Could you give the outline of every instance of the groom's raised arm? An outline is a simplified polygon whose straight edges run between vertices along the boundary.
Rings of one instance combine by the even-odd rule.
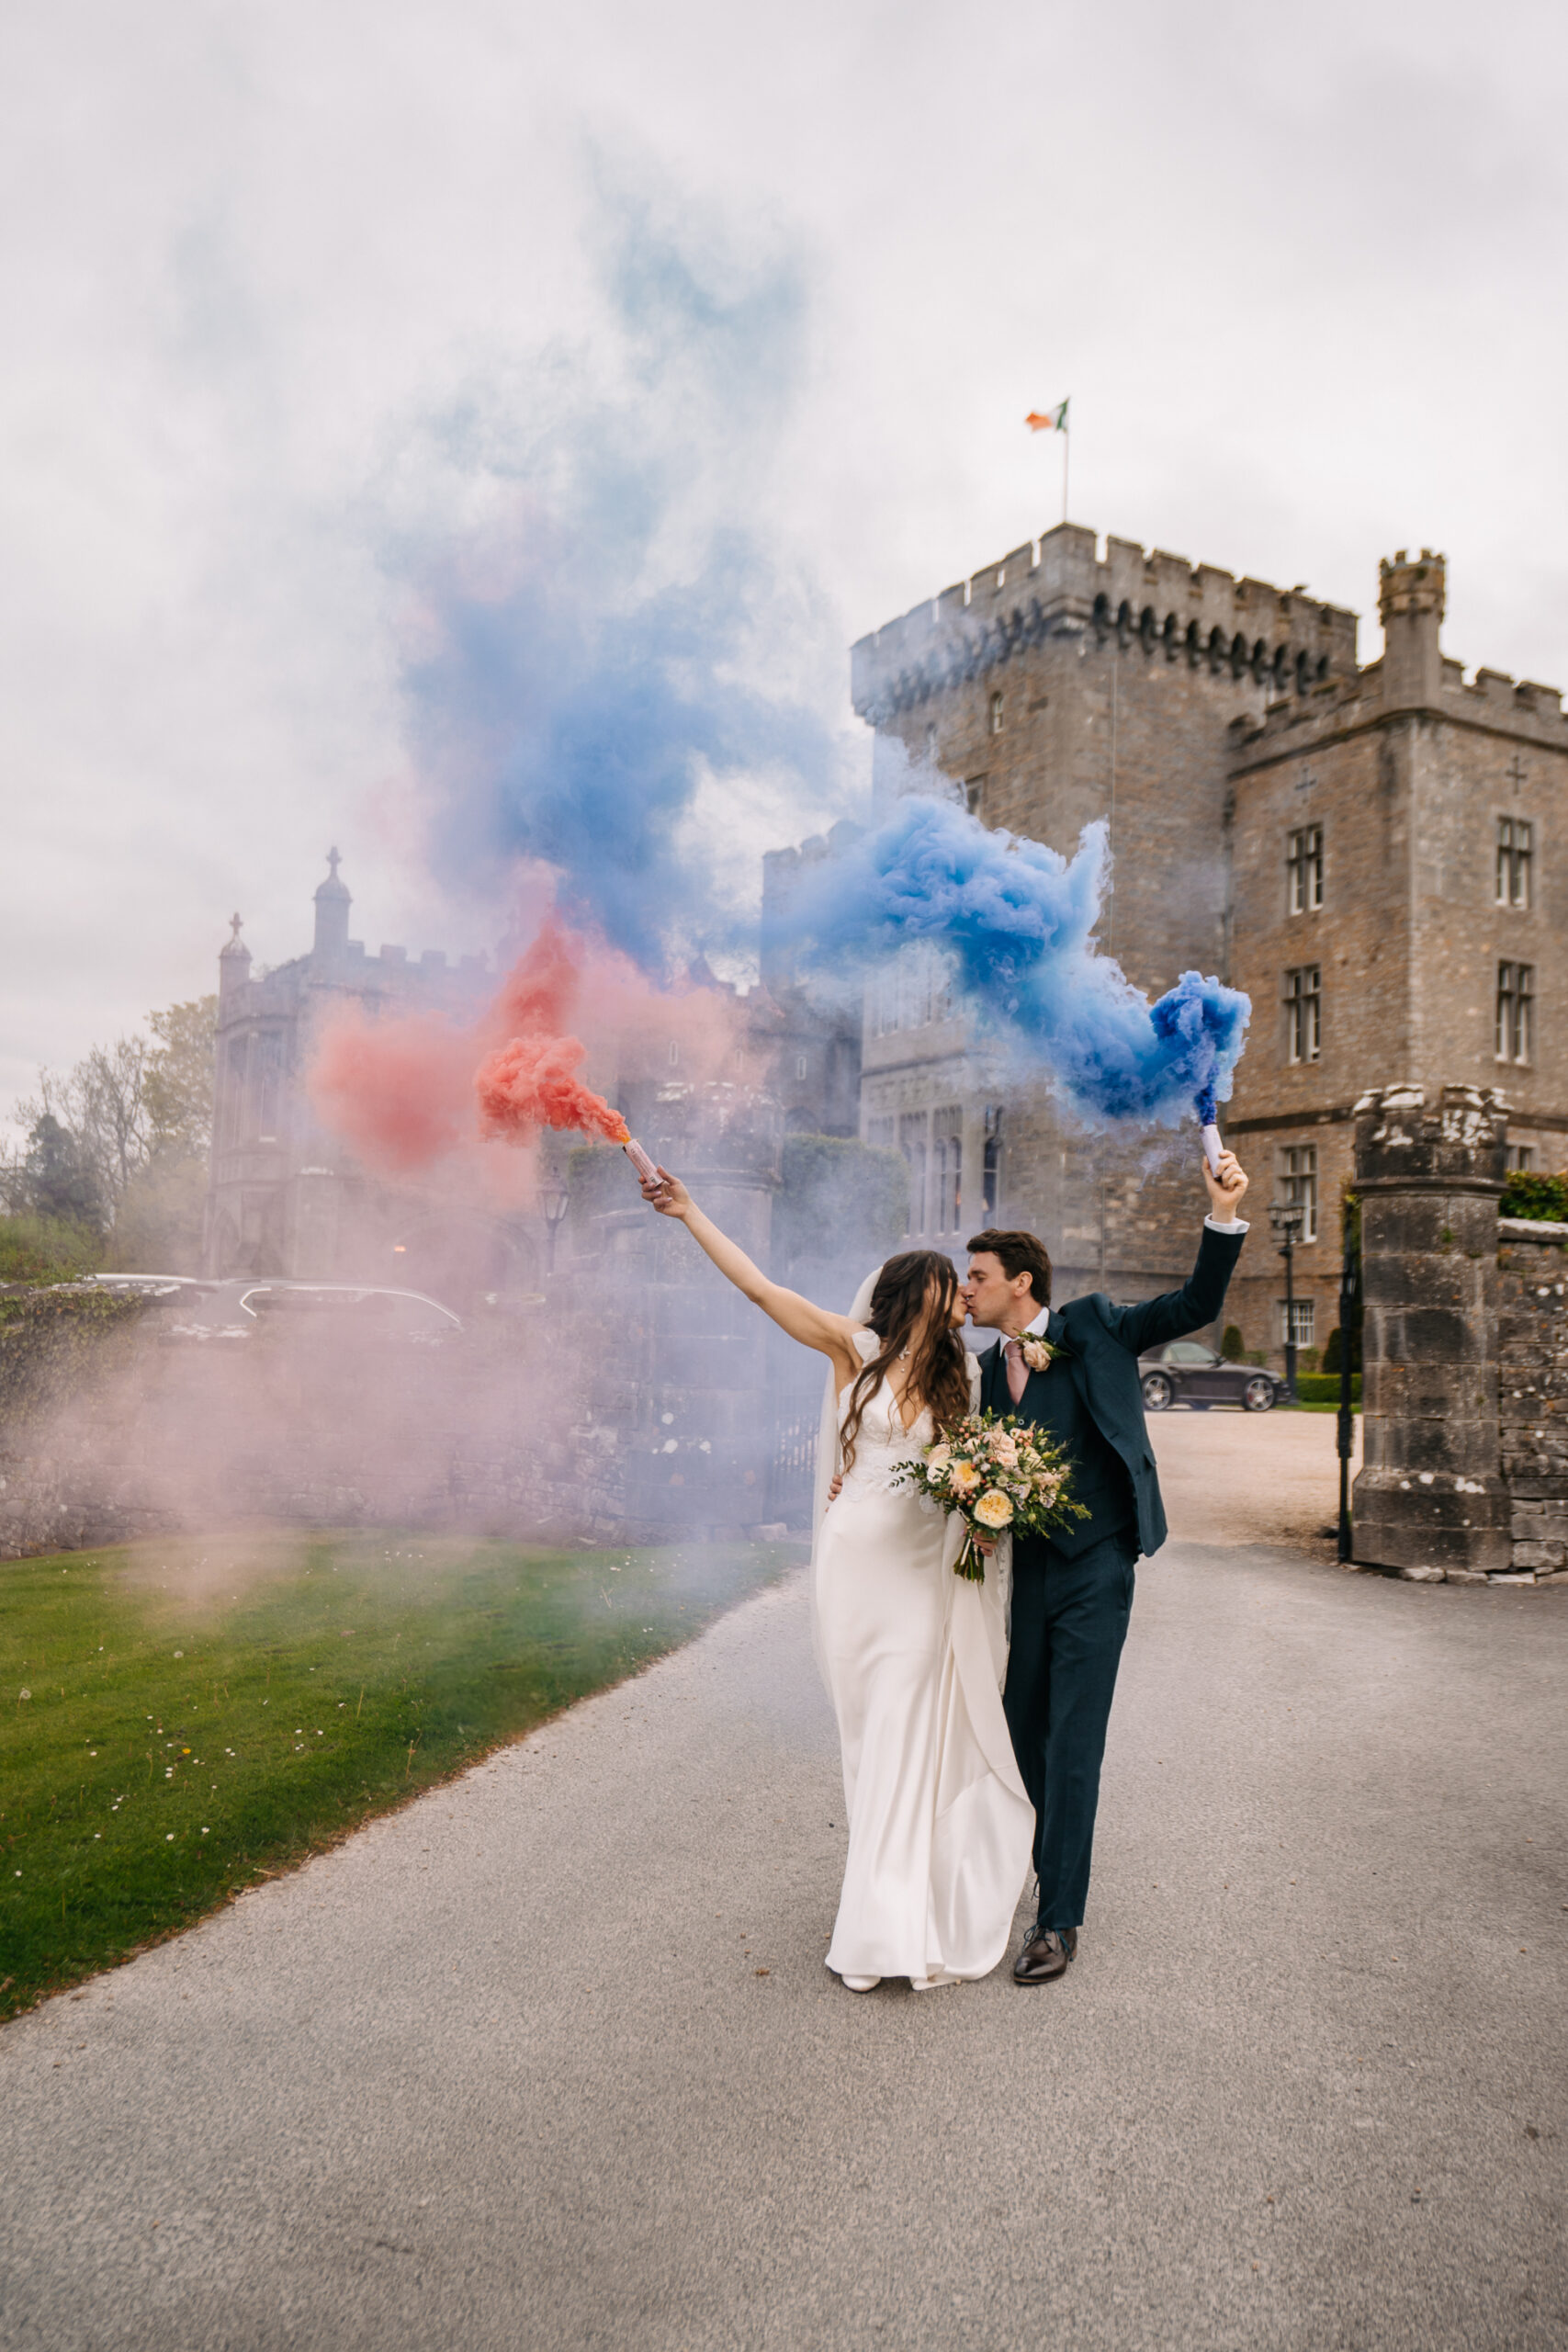
[[[1131,1306],[1109,1308],[1104,1318],[1113,1336],[1135,1356],[1204,1327],[1217,1319],[1248,1227],[1236,1215],[1249,1182],[1231,1152],[1222,1154],[1217,1175],[1203,1168],[1213,1211],[1203,1228],[1192,1273],[1181,1288]]]

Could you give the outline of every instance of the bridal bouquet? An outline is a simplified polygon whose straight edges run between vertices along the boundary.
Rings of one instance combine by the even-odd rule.
[[[968,1414],[950,1435],[931,1445],[894,1475],[894,1483],[910,1483],[945,1512],[960,1514],[967,1530],[954,1566],[955,1573],[974,1582],[984,1579],[985,1556],[978,1548],[978,1539],[1010,1532],[1045,1537],[1070,1520],[1088,1518],[1088,1510],[1071,1499],[1069,1468],[1062,1453],[1032,1426],[1021,1423],[1018,1417],[984,1410]]]

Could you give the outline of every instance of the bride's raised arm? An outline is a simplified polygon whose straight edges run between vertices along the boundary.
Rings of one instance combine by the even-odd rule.
[[[842,1383],[860,1370],[860,1359],[854,1351],[853,1335],[861,1328],[852,1317],[828,1310],[767,1277],[732,1239],[726,1236],[694,1203],[682,1182],[660,1166],[657,1180],[643,1181],[643,1198],[660,1214],[681,1220],[720,1272],[795,1340],[833,1358]]]

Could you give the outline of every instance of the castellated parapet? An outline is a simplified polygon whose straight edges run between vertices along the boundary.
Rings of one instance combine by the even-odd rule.
[[[954,685],[972,680],[1055,636],[1072,639],[1091,628],[1098,641],[1138,642],[1168,660],[1302,694],[1356,672],[1356,614],[1303,594],[1111,536],[1101,558],[1094,531],[1064,523],[860,640],[852,650],[852,695],[856,713],[876,726]]]
[[[1380,562],[1380,615],[1386,638],[1383,657],[1358,671],[1326,676],[1308,696],[1281,697],[1268,704],[1260,723],[1233,722],[1237,771],[1281,754],[1326,746],[1360,728],[1395,715],[1422,713],[1559,752],[1568,751],[1568,717],[1561,708],[1561,690],[1483,666],[1467,681],[1463,663],[1441,653],[1439,631],[1446,606],[1446,560],[1441,554],[1427,548],[1415,560],[1403,551]]]

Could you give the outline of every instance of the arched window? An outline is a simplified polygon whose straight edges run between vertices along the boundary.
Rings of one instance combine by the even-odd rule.
[[[1152,652],[1156,632],[1156,617],[1152,606],[1145,606],[1141,614],[1139,623],[1139,637],[1145,653]]]
[[[1131,640],[1133,625],[1130,603],[1124,598],[1119,606],[1117,617],[1117,630],[1119,641],[1124,648]]]
[[[1252,654],[1251,666],[1255,679],[1261,684],[1267,683],[1269,673],[1268,648],[1264,640],[1260,639],[1255,642]]]
[[[1203,650],[1199,623],[1194,619],[1188,624],[1185,639],[1189,666],[1194,670],[1201,666]]]
[[[992,735],[999,735],[1003,729],[1004,713],[1004,697],[1000,690],[991,693],[989,700],[989,730]]]
[[[1244,636],[1238,632],[1231,641],[1230,659],[1233,674],[1238,681],[1245,675],[1248,663],[1248,649]]]
[[[1313,682],[1312,662],[1308,653],[1303,650],[1298,654],[1296,663],[1296,692],[1303,697],[1310,693]]]
[[[1103,643],[1110,631],[1111,622],[1110,603],[1107,595],[1102,592],[1095,598],[1092,615],[1093,625],[1098,641]]]
[[[1226,643],[1222,630],[1216,626],[1211,631],[1208,642],[1208,657],[1211,673],[1216,676],[1223,671],[1227,656]]]

